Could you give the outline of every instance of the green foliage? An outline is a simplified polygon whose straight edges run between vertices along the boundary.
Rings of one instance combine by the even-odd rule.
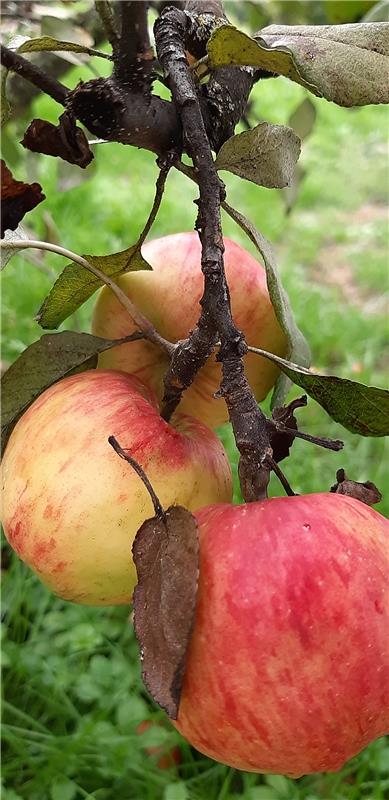
[[[43,329],[56,329],[65,319],[79,309],[81,305],[100,287],[104,284],[100,279],[92,275],[78,263],[72,262],[66,266],[47,296],[38,312],[37,319]],[[82,257],[110,278],[115,278],[126,272],[149,269],[151,268],[141,255],[139,242],[132,246],[121,252],[103,256],[86,255]]]
[[[258,350],[259,355],[264,355],[279,366],[281,370],[326,410],[335,421],[340,423],[353,433],[366,436],[389,436],[389,391],[369,386],[330,375],[320,375],[291,363],[274,355],[266,354],[266,351]]]
[[[283,126],[273,126],[264,122],[251,129],[235,135],[226,141],[219,151],[215,162],[218,170],[226,170],[267,188],[282,188],[288,185],[291,181],[301,148],[300,141],[291,128]]]
[[[215,30],[208,43],[208,54],[211,67],[234,65],[244,65],[256,67],[278,75],[283,75],[309,89],[312,93],[346,107],[361,106],[371,103],[388,103],[387,67],[389,54],[388,41],[389,23],[374,23],[334,26],[298,26],[272,25],[261,30],[254,39],[230,25],[223,25]]]
[[[82,53],[107,59],[111,59],[109,55],[83,45],[72,42],[64,41],[48,36],[35,39],[29,39],[22,44],[18,49],[18,53],[25,53],[49,51],[50,52],[62,51]]]

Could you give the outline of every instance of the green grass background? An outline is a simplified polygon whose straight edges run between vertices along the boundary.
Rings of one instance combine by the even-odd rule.
[[[98,609],[81,607],[55,599],[16,558],[11,557],[5,545],[3,601],[5,624],[3,628],[4,756],[2,779],[4,800],[238,800],[383,800],[389,796],[389,745],[383,740],[374,743],[337,773],[308,776],[295,781],[282,777],[242,773],[217,764],[191,749],[168,724],[137,736],[136,727],[141,720],[163,720],[163,715],[148,698],[141,684],[137,650],[127,608]],[[387,196],[387,111],[379,106],[347,111],[315,97],[317,120],[314,131],[304,144],[301,162],[306,172],[295,209],[286,218],[281,192],[264,190],[224,172],[229,202],[246,214],[275,245],[283,278],[297,318],[312,347],[314,367],[319,370],[383,387],[386,382],[384,351],[387,329],[387,309],[383,295],[388,285],[385,204]],[[82,183],[67,189],[63,180],[80,180],[79,170],[60,166],[55,159],[26,155],[18,142],[22,131],[13,124],[4,139],[4,152],[18,179],[40,180],[48,199],[25,219],[34,237],[46,238],[54,225],[59,243],[77,252],[101,254],[117,251],[135,242],[151,206],[157,172],[154,155],[115,144],[94,146],[96,159]],[[284,468],[295,491],[303,493],[330,489],[338,467],[344,467],[353,480],[372,480],[385,490],[385,453],[383,440],[358,438],[337,425],[312,401],[299,413],[301,427],[313,434],[345,439],[345,451],[334,454],[297,441]],[[13,258],[3,277],[2,360],[12,362],[41,332],[33,317],[64,262],[50,253],[36,266],[25,255]],[[152,229],[152,237],[193,228],[196,190],[182,175],[171,173],[160,213]],[[251,119],[284,123],[304,96],[304,90],[281,79],[262,82],[254,91]],[[168,747],[179,744],[182,759],[179,767],[161,771],[144,747],[155,744]],[[89,330],[92,300],[62,327]],[[58,108],[49,100],[35,103],[35,116],[56,120]],[[250,243],[229,218],[224,218],[224,232],[252,251]],[[220,431],[236,473],[236,452],[228,425]],[[73,69],[69,83],[89,75],[82,69]],[[388,495],[379,506],[383,513],[389,513]],[[271,493],[282,494],[279,484],[272,479]]]

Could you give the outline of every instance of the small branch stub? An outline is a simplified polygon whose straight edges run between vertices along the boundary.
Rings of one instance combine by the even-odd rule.
[[[382,494],[375,485],[375,484],[369,481],[363,483],[350,480],[347,477],[344,469],[339,469],[336,474],[336,478],[337,482],[331,487],[330,491],[336,493],[342,494],[359,500],[367,505],[372,506],[380,502],[382,498]]]

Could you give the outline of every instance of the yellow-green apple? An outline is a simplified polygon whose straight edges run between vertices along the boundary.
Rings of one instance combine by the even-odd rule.
[[[241,506],[220,504],[196,512],[200,535],[200,579],[195,624],[189,650],[176,728],[199,750],[217,760],[243,770],[286,774],[294,778],[317,771],[336,771],[369,742],[389,731],[389,523],[378,513],[357,500],[335,494],[318,494],[285,498],[276,498]]]
[[[154,271],[137,271],[118,278],[118,283],[128,296],[153,324],[162,336],[173,342],[186,338],[197,322],[200,311],[199,301],[203,292],[203,278],[201,270],[201,247],[198,235],[192,231],[168,236],[146,243],[141,250]],[[243,331],[249,344],[285,357],[287,351],[286,338],[279,325],[268,294],[264,269],[247,251],[229,239],[225,239],[225,269],[230,290],[232,311],[237,327]],[[163,394],[163,377],[168,367],[168,358],[155,344],[142,340],[114,347],[99,357],[100,367],[123,370],[135,374],[155,391],[160,401]],[[190,388],[185,392],[179,410],[193,415],[213,428],[228,420],[225,402],[212,396],[220,386],[221,368],[213,355],[199,372]],[[109,289],[102,288],[95,307],[92,326],[95,335],[110,338],[120,338],[134,331],[135,327],[129,315]],[[278,371],[274,364],[253,354],[244,357],[246,375],[258,401],[263,400],[275,381]]]
[[[135,377],[114,371],[93,370],[63,379],[44,392],[30,407],[15,426],[6,448],[3,463],[3,523],[7,539],[23,561],[29,565],[45,584],[61,597],[83,604],[102,605],[129,603],[137,579],[131,553],[131,545],[139,526],[154,513],[149,494],[134,470],[114,452],[106,439],[113,434],[143,467],[162,503],[166,507],[177,502],[194,511],[206,503],[231,500],[231,472],[223,447],[211,430],[197,420],[177,413],[169,425],[160,416],[154,394]]]

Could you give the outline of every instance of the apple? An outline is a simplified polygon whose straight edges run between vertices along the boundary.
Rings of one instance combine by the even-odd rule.
[[[154,270],[127,273],[116,281],[134,303],[154,325],[162,336],[173,342],[186,338],[197,323],[200,311],[199,301],[203,292],[203,276],[201,270],[201,246],[197,233],[187,232],[168,236],[146,243],[141,251]],[[287,354],[287,342],[277,320],[268,294],[264,269],[247,251],[229,239],[225,239],[225,269],[230,290],[232,310],[237,327],[243,331],[249,344],[282,356]],[[113,348],[99,357],[100,367],[123,370],[135,374],[154,390],[160,401],[163,395],[163,378],[169,365],[168,358],[157,345],[141,340]],[[212,428],[228,421],[228,414],[224,400],[212,397],[219,387],[221,378],[221,366],[212,355],[183,396],[179,410],[202,420]],[[92,330],[95,335],[110,338],[120,338],[136,330],[129,315],[109,289],[103,288],[99,294],[93,315]],[[247,354],[244,359],[247,378],[258,401],[263,400],[274,383],[279,370],[272,363],[253,354]]]
[[[292,778],[318,771],[335,771],[371,741],[389,731],[389,523],[378,513],[357,500],[335,494],[275,498],[242,506],[214,505],[196,512],[200,535],[200,579],[195,624],[189,648],[184,682],[176,727],[191,744],[206,755],[240,770],[286,774]]]
[[[3,461],[3,523],[6,537],[21,559],[26,562],[46,585],[62,598],[89,605],[129,604],[136,581],[136,572],[131,553],[132,542],[140,525],[155,513],[150,497],[141,480],[132,468],[114,452],[106,439],[113,434],[143,467],[164,507],[177,503],[193,511],[210,502],[230,501],[232,496],[230,467],[223,447],[213,432],[197,420],[181,414],[174,415],[170,425],[160,417],[155,396],[136,377],[114,371],[92,370],[63,379],[44,392],[30,407],[15,426],[7,445]]]

